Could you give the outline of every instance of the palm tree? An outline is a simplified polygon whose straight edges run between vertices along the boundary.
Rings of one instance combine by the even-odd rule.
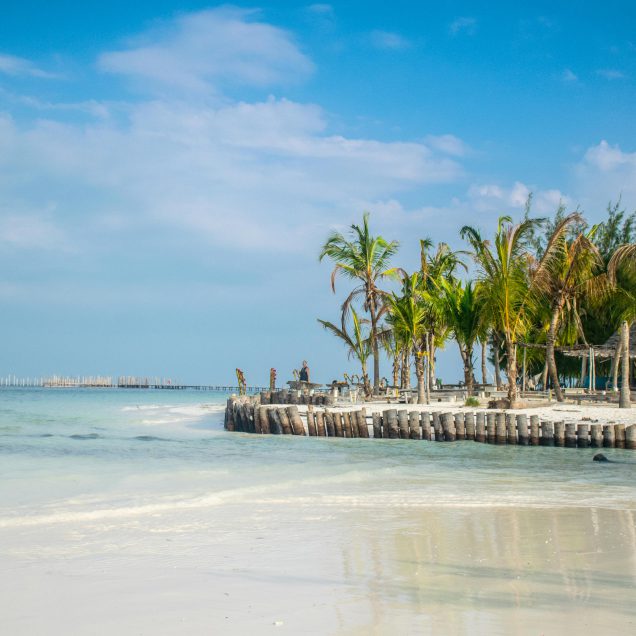
[[[536,262],[531,273],[529,266],[529,244],[533,233],[541,220],[527,218],[515,225],[509,216],[501,216],[499,220],[493,246],[483,238],[478,230],[470,226],[463,226],[461,236],[469,242],[473,250],[472,256],[478,267],[479,293],[484,312],[492,319],[494,328],[503,336],[506,353],[506,372],[508,379],[508,400],[511,408],[517,403],[517,343],[525,334],[530,327],[531,307],[534,298],[535,286],[534,280],[554,258],[555,244],[565,230],[569,222],[562,221],[553,234],[541,258]]]
[[[388,311],[387,322],[393,329],[396,338],[408,344],[414,355],[418,390],[418,402],[422,404],[427,402],[426,397],[424,357],[428,354],[426,346],[425,308],[419,297],[419,272],[404,279],[403,292],[401,297],[394,293],[387,297],[387,303]]]
[[[619,408],[631,408],[630,385],[630,325],[636,318],[636,243],[622,245],[615,251],[608,265],[608,272],[611,280],[616,286],[616,300],[615,305],[621,321],[621,332],[620,345],[622,354],[621,367],[621,385],[619,399]]]
[[[371,354],[371,343],[368,335],[364,334],[362,327],[362,323],[353,307],[350,310],[351,320],[353,324],[353,333],[350,335],[345,326],[339,327],[330,322],[318,319],[324,328],[343,341],[348,348],[348,358],[355,357],[359,360],[361,366],[364,389],[367,397],[371,396],[371,390],[367,368],[367,361]]]
[[[389,262],[398,250],[399,243],[395,241],[388,242],[382,236],[374,237],[370,233],[368,224],[369,214],[365,212],[362,225],[351,224],[351,240],[347,240],[340,232],[333,232],[321,249],[320,260],[327,256],[336,264],[331,275],[331,286],[335,294],[335,281],[338,274],[343,274],[359,283],[349,295],[342,305],[342,317],[343,331],[346,318],[355,299],[361,299],[365,311],[369,312],[371,327],[370,336],[373,359],[373,393],[378,395],[380,382],[378,328],[383,309],[383,303],[386,293],[379,289],[378,284],[384,278],[396,276],[398,270],[389,267]]]
[[[569,318],[570,323],[585,342],[585,335],[579,312],[579,302],[583,297],[589,301],[603,293],[607,288],[607,275],[601,271],[604,261],[599,251],[592,241],[596,226],[586,233],[580,233],[571,241],[562,230],[564,226],[573,223],[579,223],[583,220],[577,212],[564,218],[555,231],[558,235],[553,242],[554,256],[535,278],[536,288],[546,305],[550,307],[549,324],[546,340],[546,363],[557,401],[562,402],[564,398],[559,381],[555,355],[555,346],[559,330],[565,317]]]
[[[458,345],[464,368],[464,380],[468,395],[472,394],[474,390],[474,373],[473,350],[478,338],[483,331],[482,325],[483,315],[480,298],[471,280],[465,284],[458,282],[452,283],[445,280],[443,284],[445,309],[448,324]]]

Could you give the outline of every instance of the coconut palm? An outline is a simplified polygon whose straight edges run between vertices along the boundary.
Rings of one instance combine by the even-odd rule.
[[[603,259],[592,238],[596,230],[596,226],[586,233],[580,233],[571,240],[560,230],[564,224],[580,223],[582,219],[579,214],[575,213],[563,219],[562,223],[554,230],[560,234],[552,241],[554,256],[535,278],[536,288],[546,306],[550,308],[549,324],[546,340],[546,360],[548,371],[555,393],[556,398],[560,403],[564,399],[559,380],[555,356],[555,346],[561,325],[565,323],[570,327],[570,334],[573,330],[585,340],[585,335],[579,312],[579,303],[584,297],[589,301],[607,291],[607,275],[602,271]]]
[[[499,220],[493,246],[483,238],[478,230],[470,226],[463,226],[461,236],[469,242],[473,251],[472,255],[478,267],[479,290],[484,312],[491,317],[494,328],[503,336],[506,356],[506,372],[508,379],[508,400],[511,407],[515,405],[517,398],[517,342],[524,337],[531,324],[531,305],[536,296],[535,279],[554,258],[555,244],[569,225],[568,217],[557,226],[544,252],[531,271],[529,267],[529,242],[540,220],[527,218],[515,225],[509,216],[501,216]]]
[[[369,213],[364,213],[362,225],[351,224],[350,241],[338,232],[332,233],[323,246],[320,255],[320,260],[327,256],[336,264],[331,275],[331,285],[335,294],[335,278],[341,274],[359,283],[342,304],[342,316],[343,330],[346,318],[355,300],[362,300],[363,307],[370,315],[370,336],[373,359],[373,391],[376,396],[379,392],[380,373],[379,368],[379,352],[378,329],[386,294],[377,285],[383,279],[397,276],[397,269],[389,267],[390,260],[398,250],[399,243],[395,241],[387,241],[381,236],[373,237],[370,232],[368,223]]]
[[[350,314],[353,330],[350,334],[344,325],[339,327],[330,322],[318,319],[318,322],[328,331],[343,341],[348,348],[348,354],[349,358],[355,357],[359,360],[361,367],[364,390],[367,397],[371,396],[371,388],[367,368],[367,363],[372,351],[370,338],[364,333],[363,326],[363,321],[361,320],[353,307],[350,307]]]
[[[483,332],[482,321],[484,315],[482,311],[481,300],[472,282],[465,283],[444,281],[443,286],[444,293],[443,298],[447,322],[459,348],[463,363],[464,373],[464,380],[469,396],[474,392],[474,374],[473,349],[479,337]]]
[[[615,252],[608,265],[608,272],[611,280],[616,286],[616,294],[614,306],[617,311],[621,322],[620,345],[622,355],[621,366],[621,385],[619,399],[619,408],[630,408],[631,404],[630,393],[630,325],[636,318],[636,243],[622,245]]]

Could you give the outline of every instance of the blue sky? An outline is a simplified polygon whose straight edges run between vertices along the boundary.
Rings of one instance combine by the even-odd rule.
[[[520,214],[529,191],[533,193],[536,214],[550,214],[560,202],[583,209],[591,221],[600,219],[609,200],[620,196],[628,209],[636,208],[636,120],[633,116],[636,70],[635,6],[631,2],[577,3],[537,2],[517,7],[505,2],[388,3],[360,2],[307,4],[287,2],[227,5],[170,2],[48,3],[24,1],[4,8],[0,31],[0,305],[3,337],[0,347],[0,374],[92,373],[170,375],[189,381],[229,382],[237,365],[244,369],[249,383],[265,382],[270,365],[284,378],[307,357],[317,380],[329,381],[349,364],[340,345],[320,329],[314,318],[335,319],[348,284],[343,279],[334,298],[328,287],[329,265],[316,261],[320,245],[332,228],[344,229],[367,209],[376,230],[403,243],[397,264],[413,270],[417,263],[417,239],[427,236],[459,246],[457,229],[469,221],[489,231],[500,213]],[[440,357],[440,376],[451,381],[461,375],[454,343]]]

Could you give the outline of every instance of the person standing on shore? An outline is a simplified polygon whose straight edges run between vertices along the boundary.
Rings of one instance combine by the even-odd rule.
[[[306,360],[304,360],[302,364],[302,367],[299,374],[299,380],[302,382],[308,382],[310,381],[309,377],[309,369],[308,364]]]

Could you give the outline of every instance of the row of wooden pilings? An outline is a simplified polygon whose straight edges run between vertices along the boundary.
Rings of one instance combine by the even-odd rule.
[[[271,404],[284,404],[323,405],[329,407],[334,405],[335,398],[330,394],[316,394],[300,393],[294,390],[279,390],[281,391],[260,392],[260,402],[262,405]]]
[[[438,441],[451,441],[468,440],[483,443],[573,447],[610,447],[636,449],[636,425],[583,423],[540,421],[539,416],[499,412],[465,412],[460,413],[413,411],[389,409],[382,413],[374,412],[371,416],[371,434],[365,408],[345,412],[308,409],[306,428],[296,405],[276,407],[259,404],[251,398],[231,398],[226,409],[225,426],[226,430],[262,434],[287,434],[326,437],[404,439]]]

